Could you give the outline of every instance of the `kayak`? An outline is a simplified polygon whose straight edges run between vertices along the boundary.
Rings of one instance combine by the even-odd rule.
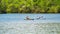
[[[35,20],[33,19],[23,19],[26,20]]]

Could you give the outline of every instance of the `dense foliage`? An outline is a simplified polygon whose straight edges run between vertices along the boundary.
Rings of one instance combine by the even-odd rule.
[[[60,0],[0,0],[0,13],[60,13]]]

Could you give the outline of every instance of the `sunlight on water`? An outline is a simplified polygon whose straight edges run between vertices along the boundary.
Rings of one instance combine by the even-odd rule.
[[[60,23],[0,23],[0,34],[60,34]]]

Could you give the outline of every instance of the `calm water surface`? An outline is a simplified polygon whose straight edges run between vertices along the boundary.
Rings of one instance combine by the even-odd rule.
[[[23,23],[27,22],[25,23],[30,22],[44,22],[42,23],[49,22],[60,22],[60,14],[0,14],[0,22],[25,22]],[[27,17],[25,16],[29,16],[29,18],[34,19],[36,20],[23,20]],[[43,16],[43,18],[38,20],[35,18],[40,17]]]

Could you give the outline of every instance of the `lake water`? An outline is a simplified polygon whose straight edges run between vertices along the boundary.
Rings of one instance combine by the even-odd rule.
[[[32,22],[37,22],[38,24],[38,22],[42,23],[53,22],[60,22],[60,14],[0,14],[0,22],[25,22],[23,23]],[[29,16],[29,18],[34,19],[36,20],[23,20],[27,17],[25,16]],[[38,20],[35,18],[40,17],[43,16],[43,19],[40,19]],[[44,20],[44,18],[45,18],[45,19]]]
[[[0,14],[0,34],[60,34],[60,14]],[[28,17],[35,20],[23,20],[27,17],[25,16],[30,16]],[[42,16],[44,17],[38,20],[35,18],[40,17]]]

